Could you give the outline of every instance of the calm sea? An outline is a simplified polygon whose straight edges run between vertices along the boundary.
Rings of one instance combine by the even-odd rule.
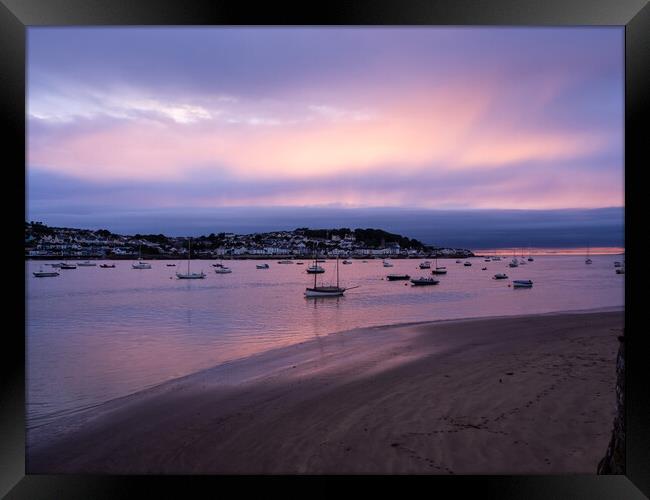
[[[591,266],[584,263],[584,256],[535,256],[535,261],[511,270],[508,258],[487,263],[481,258],[469,259],[474,264],[468,268],[452,259],[437,261],[448,268],[448,274],[439,276],[440,285],[414,288],[402,281],[390,282],[384,279],[388,273],[405,273],[415,277],[431,271],[419,271],[417,260],[394,260],[392,268],[383,268],[381,260],[354,260],[352,265],[339,265],[342,286],[360,286],[340,298],[305,299],[304,288],[313,284],[313,277],[304,271],[310,263],[281,265],[270,259],[270,269],[260,270],[254,266],[261,261],[224,261],[234,272],[216,275],[210,261],[192,261],[192,271],[204,270],[208,276],[203,280],[176,280],[174,274],[177,269],[186,271],[186,262],[168,268],[165,261],[152,261],[152,270],[133,270],[130,261],[116,261],[116,268],[80,267],[74,270],[60,270],[59,278],[34,278],[31,271],[51,269],[42,262],[26,262],[27,413],[30,426],[209,367],[258,352],[357,327],[419,321],[500,315],[512,315],[616,306],[624,306],[624,275],[615,274],[614,261],[623,261],[622,255],[595,255]],[[496,272],[506,272],[511,279],[532,279],[535,287],[529,289],[512,289],[509,280],[498,281],[491,279]],[[335,260],[323,263],[327,273],[318,277],[319,283],[335,280]]]

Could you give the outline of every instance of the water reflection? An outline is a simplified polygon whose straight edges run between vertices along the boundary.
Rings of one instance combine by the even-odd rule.
[[[304,266],[281,265],[269,260],[270,268],[263,271],[255,269],[256,261],[228,261],[232,274],[217,275],[208,271],[206,280],[177,280],[164,262],[153,262],[150,270],[131,270],[131,262],[119,261],[115,269],[88,267],[69,271],[56,278],[41,279],[31,276],[42,264],[28,261],[26,268],[28,418],[39,417],[104,401],[223,362],[281,346],[317,338],[324,350],[324,337],[327,333],[368,326],[440,319],[529,313],[624,305],[624,275],[616,275],[613,265],[620,255],[593,256],[593,265],[585,266],[583,256],[536,256],[534,262],[510,270],[507,260],[487,263],[478,258],[470,268],[441,258],[438,265],[446,265],[449,274],[438,276],[440,284],[428,287],[411,287],[406,283],[385,281],[386,274],[403,273],[418,276],[426,272],[414,269],[418,261],[393,259],[394,268],[384,268],[380,259],[340,267],[342,286],[360,285],[341,297],[304,297],[305,288],[312,285],[314,279],[304,272]],[[508,285],[512,279],[533,279],[534,288],[513,290]],[[511,279],[502,282],[490,279],[496,272],[506,272]],[[331,280],[335,265],[327,261],[325,280]],[[212,269],[209,262],[192,263],[192,269]],[[345,342],[345,336],[337,336],[336,341]]]

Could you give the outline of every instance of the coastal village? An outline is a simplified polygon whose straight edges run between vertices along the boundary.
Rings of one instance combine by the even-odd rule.
[[[475,256],[470,250],[427,245],[417,240],[378,229],[320,229],[298,228],[291,231],[277,231],[251,234],[217,233],[192,238],[192,258],[219,258],[256,259],[284,257],[308,258],[312,256],[352,258],[413,258],[434,257],[445,258],[465,258]],[[170,237],[160,234],[146,234],[124,235],[116,234],[104,229],[94,230],[57,227],[50,227],[38,221],[25,222],[25,257],[35,259],[62,258],[86,258],[131,259],[140,257],[152,259],[175,259],[188,255],[188,237]]]

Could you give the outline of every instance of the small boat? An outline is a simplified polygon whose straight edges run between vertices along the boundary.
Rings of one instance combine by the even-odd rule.
[[[431,277],[421,277],[419,278],[411,279],[412,286],[420,286],[435,285],[439,283],[439,280],[437,280]]]
[[[141,244],[139,247],[139,259],[138,263],[136,263],[132,264],[132,268],[135,269],[151,269],[151,264],[142,261],[141,250]]]
[[[406,280],[410,280],[410,276],[406,274],[390,274],[386,277],[388,281]]]
[[[172,264],[166,264],[167,267],[174,267],[177,265],[174,263],[170,263]]]
[[[369,261],[365,260],[362,260],[362,263],[366,263]]]
[[[42,266],[39,271],[35,272],[33,272],[34,277],[54,277],[59,276],[59,273],[55,271],[43,271],[43,270]]]
[[[457,263],[461,263],[461,261],[459,260],[454,261]]]
[[[77,265],[80,267],[93,267],[97,265],[96,263],[88,261],[84,261],[86,262],[79,262]]]
[[[615,270],[616,274],[625,274],[625,270],[624,267],[620,267]]]
[[[296,265],[304,265],[304,263],[302,262],[296,262]]]
[[[51,267],[56,268],[61,268],[59,267],[63,264],[61,263],[57,263],[53,264],[49,264]]]
[[[533,286],[533,282],[530,280],[513,280],[513,287],[516,288],[530,288]]]
[[[590,248],[588,245],[587,250],[587,258],[585,260],[585,264],[592,264],[592,261],[589,256],[590,256]]]
[[[304,293],[305,297],[329,297],[342,296],[346,289],[335,286],[315,286],[311,288],[306,288]]]
[[[338,257],[336,260],[336,275],[337,277],[336,286],[332,285],[328,286],[317,286],[317,277],[314,275],[314,283],[313,287],[307,288],[305,289],[304,296],[308,298],[329,297],[337,297],[342,296],[346,290],[352,289],[358,287],[347,287],[349,288],[340,287],[339,278]],[[315,259],[313,267],[317,267],[317,260]]]
[[[347,259],[343,261],[343,264],[346,265],[352,264],[352,261],[351,260],[347,260]]]
[[[519,266],[519,264],[516,258],[513,258],[509,264],[509,267],[514,268]]]
[[[534,258],[530,256],[526,259],[530,262],[533,262],[534,260]]]
[[[319,263],[324,263],[327,261],[324,259],[316,259],[316,261],[314,262]]]
[[[65,263],[61,263],[59,266],[60,269],[77,269],[77,266],[72,264]]]
[[[385,261],[383,261],[383,267],[393,267],[393,264],[389,262]]]
[[[482,270],[487,270],[487,267],[483,267],[483,268],[480,269]]]
[[[427,261],[420,263],[419,266],[420,269],[430,269],[431,267],[431,263],[428,261]]]
[[[115,264],[107,264],[103,263],[105,264],[100,264],[99,268],[114,268],[116,267]]]
[[[432,274],[436,275],[440,275],[447,274],[447,272],[446,267],[437,265],[437,257],[435,260],[435,267],[433,271],[432,270]]]
[[[214,272],[217,274],[225,274],[232,273],[232,270],[229,268],[225,266],[221,266],[223,267],[219,267],[215,268]]]
[[[499,280],[503,279],[507,279],[509,277],[504,273],[498,273],[494,275],[493,279]]]
[[[614,267],[621,267],[621,262],[617,261],[614,262]]]
[[[501,257],[497,256],[495,256],[490,260],[495,261],[500,261],[501,259]]]
[[[466,261],[463,265],[467,267],[472,266],[472,263],[468,261]]]
[[[220,268],[223,267],[223,264],[221,263],[215,263],[211,265],[214,267]]]
[[[206,275],[202,270],[200,273],[195,273],[197,272],[183,274],[181,273],[176,273],[177,278],[180,279],[203,279],[207,276]]]
[[[483,262],[489,262],[492,260],[488,258],[483,260],[485,261]]]
[[[279,261],[276,263],[281,264],[292,264],[293,262],[292,260],[288,260],[287,259]]]
[[[261,264],[257,264],[256,267],[258,269],[269,269],[269,267],[270,267],[268,263],[265,263]]]
[[[188,254],[187,269],[187,273],[181,273],[177,272],[176,275],[178,279],[204,279],[207,275],[202,271],[199,273],[194,272],[190,272],[191,250],[191,237],[188,241]]]
[[[306,272],[310,274],[321,274],[325,272],[324,268],[321,267],[316,264],[313,264],[306,269]]]

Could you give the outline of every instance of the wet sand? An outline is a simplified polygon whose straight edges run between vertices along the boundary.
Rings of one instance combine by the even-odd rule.
[[[609,442],[615,406],[615,359],[623,324],[622,310],[446,321],[359,329],[330,335],[225,364],[78,413],[27,431],[27,473],[198,474],[544,474],[579,473],[594,474]]]

